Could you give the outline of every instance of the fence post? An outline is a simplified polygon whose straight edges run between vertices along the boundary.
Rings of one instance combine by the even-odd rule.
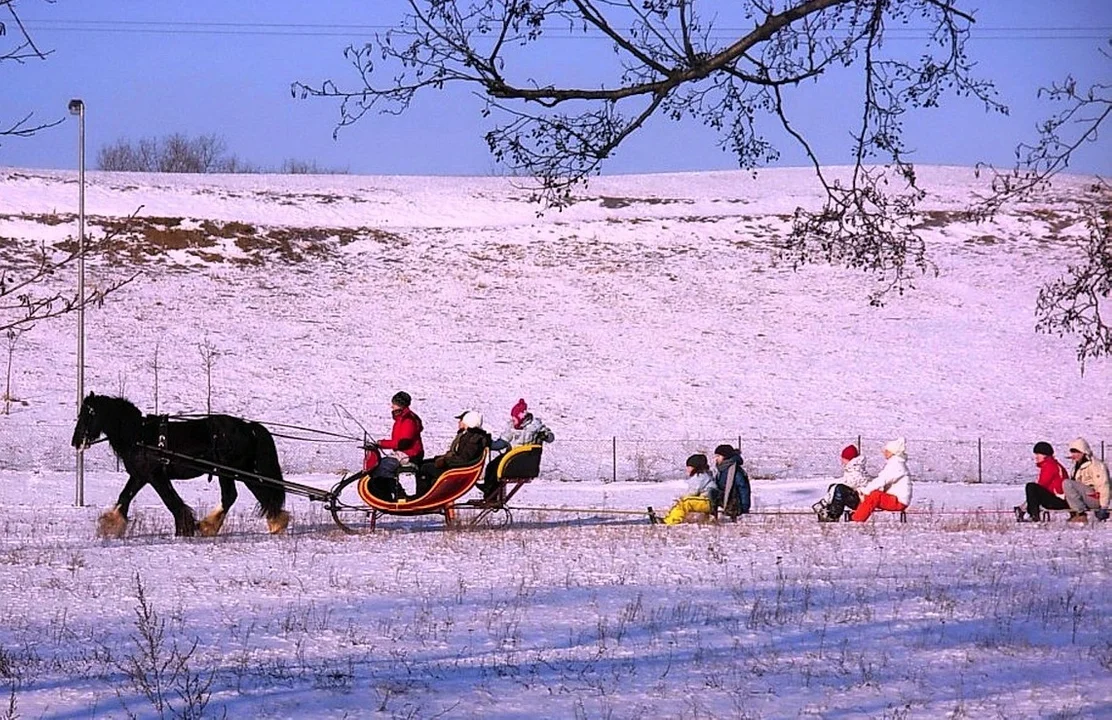
[[[742,438],[740,434],[739,434],[737,438],[737,445],[735,446],[739,452],[740,453],[742,445]],[[1103,452],[1102,455],[1103,457]]]
[[[977,443],[977,483],[983,483],[982,468],[982,439],[978,436]]]
[[[859,454],[864,454],[864,451],[862,447],[862,439],[861,434],[857,434],[857,445],[856,445]]]
[[[616,436],[613,436],[612,441],[612,479],[616,484],[617,478],[617,441]]]
[[[1102,462],[1104,461],[1105,457],[1105,442],[1103,439],[1101,442],[1101,458]]]

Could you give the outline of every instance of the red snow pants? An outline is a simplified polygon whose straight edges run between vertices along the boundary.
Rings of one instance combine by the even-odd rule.
[[[867,521],[876,509],[887,511],[897,512],[905,510],[907,506],[900,502],[896,497],[881,490],[874,490],[864,497],[859,505],[852,515],[852,521],[859,522]]]

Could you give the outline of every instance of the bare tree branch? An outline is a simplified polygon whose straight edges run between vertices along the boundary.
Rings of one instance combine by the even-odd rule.
[[[134,280],[142,272],[136,272],[129,276],[97,287],[87,287],[84,296],[78,296],[77,291],[48,290],[44,288],[47,280],[61,270],[75,264],[78,259],[97,255],[111,247],[114,241],[126,233],[141,207],[125,220],[115,224],[100,238],[86,239],[84,250],[79,245],[59,259],[54,260],[45,245],[41,246],[30,267],[23,271],[7,268],[0,270],[0,333],[10,331],[23,332],[41,321],[61,316],[81,308],[101,306],[108,296]]]
[[[724,40],[699,10],[719,14],[723,6],[702,0],[408,0],[409,10],[398,26],[370,43],[344,51],[359,75],[356,86],[344,89],[330,79],[318,84],[292,83],[294,96],[339,99],[340,118],[336,132],[371,112],[403,113],[418,92],[439,90],[451,84],[469,86],[487,102],[483,111],[495,124],[484,136],[496,161],[508,165],[514,176],[536,179],[536,198],[551,207],[571,203],[573,187],[599,172],[604,162],[653,116],[697,119],[719,134],[721,146],[732,153],[740,167],[750,169],[775,160],[780,151],[757,130],[761,116],[771,116],[810,159],[826,192],[822,209],[798,210],[785,251],[795,264],[820,258],[879,272],[892,290],[903,291],[913,273],[929,270],[918,228],[917,204],[923,197],[903,143],[903,116],[911,110],[937,106],[946,93],[978,98],[989,111],[1006,112],[991,84],[975,78],[964,50],[973,16],[945,0],[738,0],[729,7],[731,25],[746,25]],[[853,134],[854,167],[847,179],[833,180],[791,114],[784,94],[845,67],[861,70],[860,122]],[[593,81],[580,84],[561,83],[559,62],[546,63],[543,70],[524,70],[523,58],[559,55],[549,39],[555,32],[606,39],[613,49],[613,63],[600,63]],[[922,29],[927,38],[920,49],[895,51],[883,42],[889,25]],[[548,70],[552,79],[532,76]]]
[[[1088,361],[1112,355],[1112,328],[1109,324],[1109,295],[1112,290],[1112,209],[1112,189],[1107,180],[1097,177],[1087,192],[1073,194],[1071,200],[1084,220],[1086,235],[1078,241],[1078,262],[1069,266],[1063,275],[1040,288],[1035,309],[1036,329],[1041,332],[1071,338],[1076,342],[1076,354],[1082,373]],[[985,220],[995,216],[1007,203],[1036,199],[1049,188],[1052,179],[1069,168],[1076,155],[1098,139],[1100,130],[1112,116],[1112,85],[1096,82],[1084,88],[1072,76],[1041,90],[1038,96],[1062,108],[1039,125],[1037,139],[1033,144],[1021,143],[1016,149],[1016,164],[1010,171],[1000,171],[987,165],[978,169],[992,173],[992,190],[989,196],[978,201],[969,211],[972,219]],[[1100,52],[1112,65],[1112,37]]]
[[[17,0],[0,0],[0,13],[11,18],[10,22],[15,27],[15,32],[10,34],[4,20],[0,18],[0,65],[6,62],[24,63],[29,60],[45,60],[52,51],[43,51],[38,47],[21,19],[16,7]],[[51,121],[33,121],[34,113],[29,112],[16,120],[0,120],[0,139],[7,137],[28,137],[44,129],[60,124],[62,119]],[[11,44],[4,44],[7,38],[11,38]],[[55,0],[44,0],[52,4]]]

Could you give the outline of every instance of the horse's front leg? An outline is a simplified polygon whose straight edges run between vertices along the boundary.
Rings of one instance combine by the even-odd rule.
[[[130,473],[128,480],[121,492],[114,507],[100,515],[98,519],[97,536],[107,538],[121,538],[125,534],[128,522],[128,514],[131,502],[147,481],[140,477]]]
[[[208,513],[199,523],[200,532],[204,536],[215,536],[220,530],[226,518],[227,511],[231,508],[237,498],[238,492],[233,479],[221,476],[219,482],[221,493],[221,504]]]
[[[155,477],[151,479],[150,483],[166,506],[172,513],[175,520],[175,536],[192,537],[196,532],[197,522],[193,510],[184,502],[165,475],[157,471]]]

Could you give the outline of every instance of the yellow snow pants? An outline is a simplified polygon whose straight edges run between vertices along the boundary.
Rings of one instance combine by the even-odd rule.
[[[663,519],[664,524],[672,525],[682,523],[685,517],[689,513],[698,513],[711,514],[711,508],[710,500],[702,496],[685,496],[680,498]]]

